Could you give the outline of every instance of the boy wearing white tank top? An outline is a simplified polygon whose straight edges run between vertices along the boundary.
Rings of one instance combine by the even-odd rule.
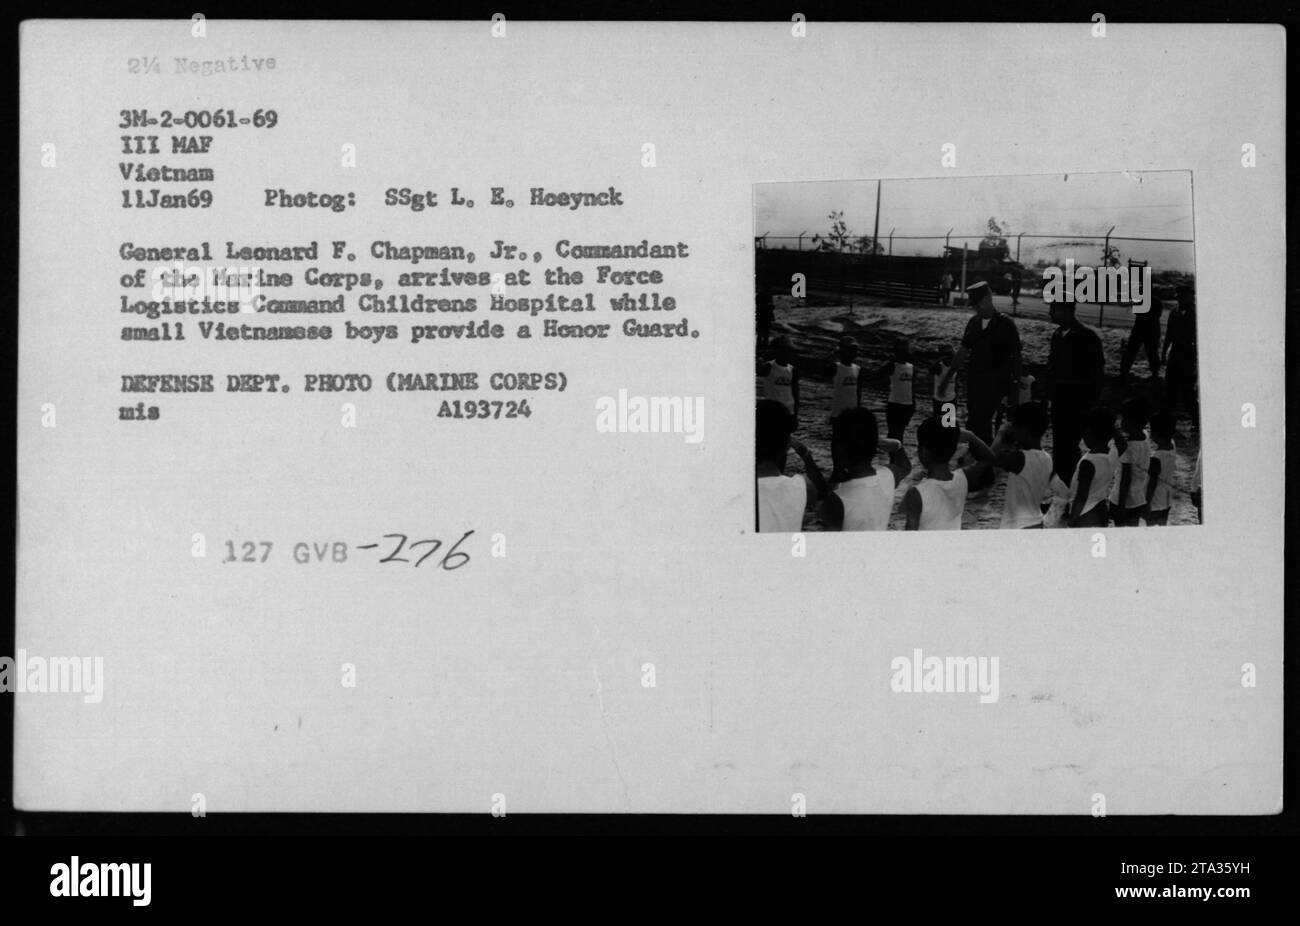
[[[944,345],[939,348],[937,358],[930,368],[932,380],[932,411],[935,416],[942,416],[946,405],[956,405],[956,372],[958,367],[965,359],[961,351],[955,352],[951,346]]]
[[[1111,440],[1115,435],[1115,414],[1111,408],[1102,407],[1091,410],[1085,417],[1082,437],[1088,451],[1078,460],[1070,486],[1070,506],[1068,510],[1068,524],[1072,527],[1105,527],[1109,522],[1109,497],[1117,469],[1118,455],[1111,445]]]
[[[977,436],[966,430],[944,426],[940,417],[929,417],[917,429],[918,454],[926,476],[904,495],[902,507],[906,517],[905,530],[960,530],[969,485],[991,469],[993,462],[993,452]],[[953,471],[950,464],[960,440],[966,440],[976,462]]]
[[[1145,512],[1147,489],[1151,459],[1151,448],[1145,428],[1149,415],[1146,401],[1134,396],[1121,404],[1121,430],[1123,437],[1117,435],[1116,444],[1119,452],[1117,473],[1109,499],[1112,519],[1116,526],[1137,526],[1140,518]]]
[[[1047,429],[1049,420],[1046,409],[1041,403],[1028,402],[1008,408],[1007,420],[1000,430],[991,448],[998,467],[1007,473],[1001,529],[1043,528],[1044,524],[1043,500],[1048,495],[1053,469],[1051,455],[1041,449],[1041,440]]]
[[[1166,412],[1159,412],[1151,417],[1150,425],[1151,437],[1151,452],[1146,491],[1146,510],[1143,521],[1149,526],[1167,526],[1172,500],[1171,487],[1176,468],[1175,426],[1173,416]]]
[[[843,336],[839,343],[837,361],[832,380],[832,401],[829,424],[832,436],[831,446],[832,458],[832,482],[842,481],[845,477],[845,465],[836,435],[838,419],[847,412],[860,406],[861,388],[860,366],[854,362],[858,346],[856,340],[849,336]]]
[[[772,341],[772,357],[758,363],[756,373],[760,380],[760,398],[771,399],[780,402],[792,416],[792,430],[798,430],[799,403],[799,377],[795,362],[795,355],[792,343],[788,337],[780,336]]]
[[[911,464],[900,442],[892,439],[879,440],[877,422],[873,413],[865,408],[854,408],[836,418],[837,436],[846,468],[846,478],[827,496],[822,508],[822,517],[828,529],[848,531],[887,529],[893,505],[896,485],[911,472]],[[878,448],[891,454],[888,467],[875,467],[872,462]]]
[[[894,345],[893,360],[882,367],[881,371],[889,377],[889,390],[886,406],[887,433],[889,438],[901,441],[915,411],[915,401],[913,385],[914,375],[914,365],[911,361],[910,346],[907,341],[899,339]]]
[[[793,422],[790,412],[778,400],[760,399],[756,407],[756,529],[760,532],[799,533],[801,529],[805,510],[826,494],[828,487],[811,454],[803,444],[790,436]],[[784,469],[789,449],[794,449],[805,464],[805,474],[786,475]]]
[[[858,346],[856,340],[849,336],[841,337],[838,347],[837,361],[832,381],[832,403],[830,416],[832,420],[842,413],[859,406],[861,402],[860,366],[855,362]]]

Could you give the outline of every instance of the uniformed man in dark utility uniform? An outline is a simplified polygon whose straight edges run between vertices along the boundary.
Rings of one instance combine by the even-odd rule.
[[[1180,401],[1185,407],[1194,427],[1199,427],[1199,409],[1197,379],[1197,347],[1194,291],[1191,287],[1183,285],[1177,289],[1177,307],[1170,315],[1166,328],[1163,353],[1167,361],[1166,406],[1172,412]]]
[[[1069,485],[1080,455],[1079,444],[1082,437],[1084,417],[1100,398],[1105,365],[1102,343],[1098,334],[1078,321],[1075,315],[1075,304],[1071,302],[1054,302],[1049,305],[1049,316],[1059,327],[1051,338],[1047,372],[1047,387],[1051,410],[1053,471],[1062,481]]]
[[[1153,293],[1149,310],[1134,316],[1132,329],[1124,345],[1120,368],[1120,384],[1126,383],[1131,369],[1140,349],[1144,348],[1151,376],[1158,377],[1160,370],[1161,317],[1163,310],[1163,303],[1160,290]]]

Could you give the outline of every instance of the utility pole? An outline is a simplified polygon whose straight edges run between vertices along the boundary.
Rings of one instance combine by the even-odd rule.
[[[967,273],[967,265],[966,267],[967,258],[968,242],[963,242],[962,249],[961,284],[962,298],[965,298]]]
[[[878,240],[881,194],[881,185],[882,181],[878,179],[877,188],[877,197],[875,217],[875,222],[873,230],[871,253],[874,256]]]
[[[888,253],[892,258],[892,237],[893,239],[895,229],[892,227],[889,236],[889,249]]]

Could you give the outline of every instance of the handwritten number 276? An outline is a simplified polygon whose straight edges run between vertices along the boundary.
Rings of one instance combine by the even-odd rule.
[[[396,539],[396,544],[393,550],[378,562],[384,563],[393,562],[409,563],[413,560],[401,555],[405,550],[414,554],[419,548],[430,546],[428,550],[422,553],[413,563],[416,568],[442,548],[442,540],[426,539],[408,543],[408,535],[396,533],[383,535],[385,539]],[[462,567],[471,560],[469,554],[458,550],[459,546],[475,532],[471,530],[464,533],[443,556],[438,565],[449,571]]]

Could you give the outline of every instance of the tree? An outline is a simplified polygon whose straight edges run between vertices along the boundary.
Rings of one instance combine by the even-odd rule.
[[[1007,248],[1007,241],[1004,232],[1007,227],[1007,223],[1003,222],[999,223],[994,217],[989,217],[987,224],[987,231],[983,241],[985,245],[990,247]]]
[[[857,252],[863,254],[883,254],[885,249],[879,241],[873,240],[871,236],[862,235],[858,237],[854,247]]]
[[[814,235],[811,240],[819,250],[843,253],[852,236],[844,220],[844,211],[832,211],[828,217],[831,221],[831,228],[827,236]]]

